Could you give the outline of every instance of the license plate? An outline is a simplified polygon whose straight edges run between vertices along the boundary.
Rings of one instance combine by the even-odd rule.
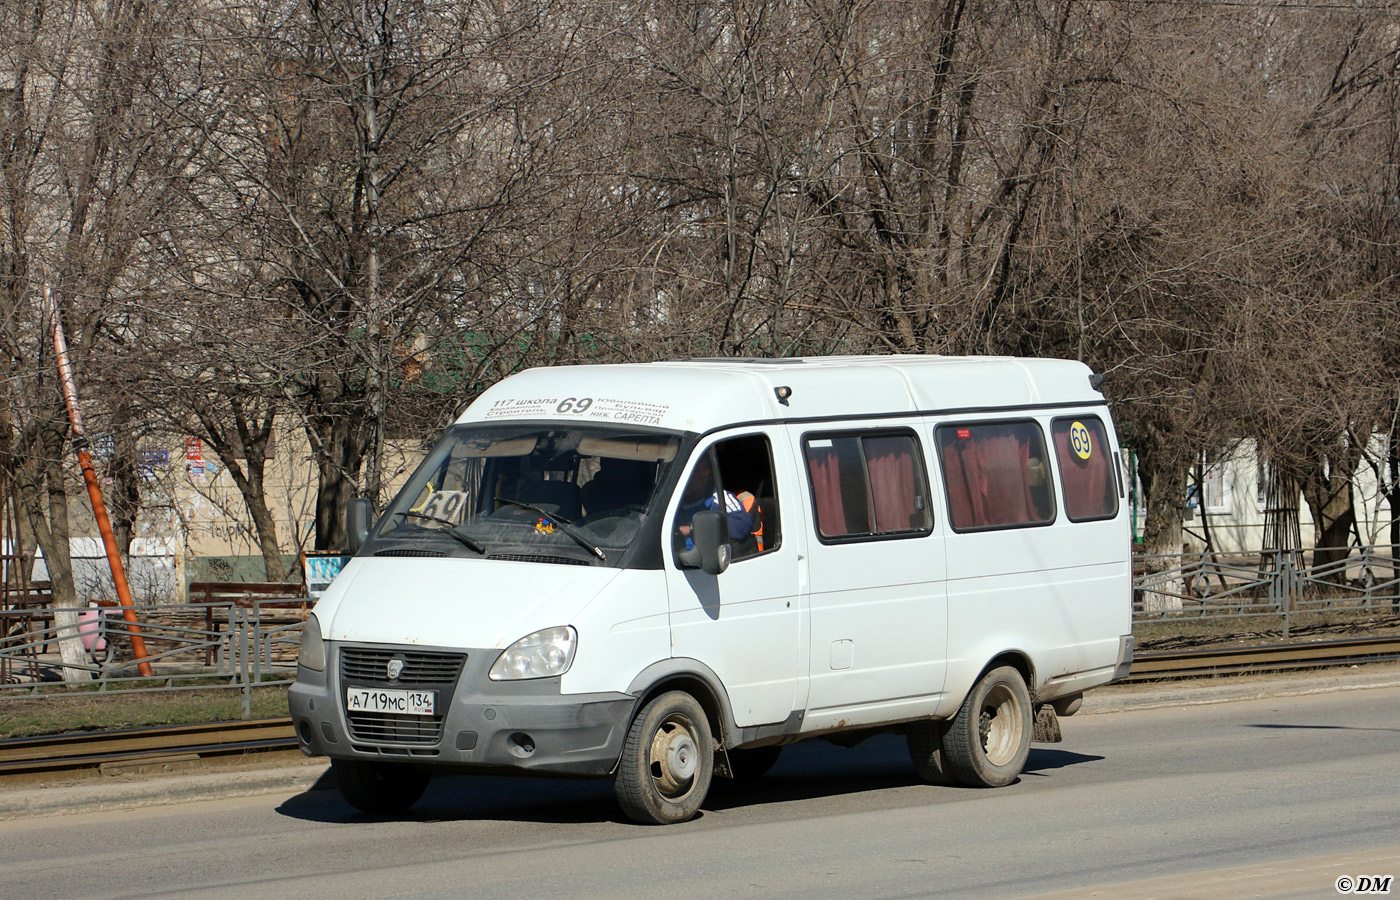
[[[428,716],[435,714],[435,691],[418,691],[375,689],[347,688],[346,701],[348,710],[354,712],[370,712]]]

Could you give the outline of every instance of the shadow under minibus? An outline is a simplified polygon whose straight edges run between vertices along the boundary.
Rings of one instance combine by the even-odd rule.
[[[282,815],[302,820],[329,823],[417,822],[491,820],[558,824],[627,823],[614,800],[611,782],[604,779],[560,779],[500,775],[447,775],[434,777],[424,797],[407,812],[393,817],[358,813],[341,798],[329,774],[309,790],[286,800],[277,810]],[[703,819],[706,811],[726,811],[782,803],[833,800],[856,794],[870,794],[871,805],[899,808],[917,804],[966,799],[970,788],[925,786],[914,773],[903,736],[884,733],[847,749],[816,738],[787,746],[771,771],[765,777],[741,782],[715,778],[697,821]],[[1022,777],[1045,777],[1048,772],[1104,758],[1042,746],[1032,746]],[[837,803],[830,813],[848,812]]]

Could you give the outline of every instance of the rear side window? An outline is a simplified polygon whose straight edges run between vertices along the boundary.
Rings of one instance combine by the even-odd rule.
[[[812,435],[804,439],[804,450],[816,514],[817,531],[821,538],[838,540],[926,534],[931,531],[932,520],[928,498],[928,481],[918,440],[912,432],[873,432],[862,434]]]
[[[1048,524],[1054,520],[1055,512],[1048,461],[1041,429],[1034,421],[939,426],[936,433],[953,528],[958,532]]]
[[[1110,449],[1104,425],[1097,417],[1056,419],[1052,424],[1052,439],[1059,465],[1064,506],[1069,520],[1076,522],[1113,518],[1118,512],[1118,499]]]

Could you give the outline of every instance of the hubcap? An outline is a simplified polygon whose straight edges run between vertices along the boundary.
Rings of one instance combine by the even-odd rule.
[[[658,789],[666,796],[674,798],[688,791],[698,770],[700,759],[699,749],[691,730],[689,722],[684,716],[670,716],[661,724],[653,738],[650,756],[652,774]]]

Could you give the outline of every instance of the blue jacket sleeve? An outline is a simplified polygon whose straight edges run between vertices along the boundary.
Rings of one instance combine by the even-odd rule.
[[[729,510],[727,515],[729,532],[729,540],[734,541],[741,541],[748,537],[752,531],[754,526],[753,514],[741,508],[734,510]],[[706,501],[706,508],[713,509],[718,506],[717,500],[713,497]]]

